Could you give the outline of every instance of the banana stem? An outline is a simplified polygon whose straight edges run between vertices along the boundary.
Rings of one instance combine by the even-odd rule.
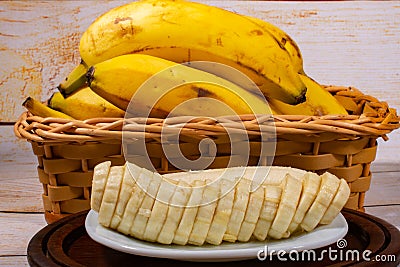
[[[62,94],[65,97],[71,94],[86,84],[87,80],[86,79],[87,66],[82,60],[81,63],[77,66],[72,71],[67,77],[64,82],[60,83],[58,87],[58,89]]]

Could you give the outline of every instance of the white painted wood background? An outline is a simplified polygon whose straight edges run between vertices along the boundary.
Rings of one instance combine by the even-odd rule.
[[[16,139],[9,124],[15,121],[23,109],[21,104],[28,95],[44,100],[49,97],[57,85],[80,60],[78,50],[78,43],[81,34],[97,16],[114,7],[130,1],[69,1],[0,1],[0,203],[0,266],[26,266],[26,247],[31,237],[46,224],[43,217],[41,198],[42,189],[37,177],[36,168],[37,162],[26,141]],[[387,102],[400,113],[400,1],[290,2],[223,1],[199,1],[225,8],[236,12],[255,16],[273,23],[289,33],[298,44],[303,54],[306,72],[318,81],[325,84],[350,85]],[[373,175],[372,184],[365,201],[367,212],[383,218],[400,228],[400,154],[400,130],[390,134],[388,142],[379,141],[378,155],[372,167]]]

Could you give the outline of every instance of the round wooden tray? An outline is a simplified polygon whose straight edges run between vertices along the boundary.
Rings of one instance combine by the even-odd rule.
[[[28,246],[28,261],[31,266],[40,266],[44,267],[51,266],[116,266],[120,267],[127,266],[185,266],[190,265],[197,266],[210,265],[210,263],[187,262],[139,256],[123,253],[104,246],[94,241],[87,235],[84,224],[87,210],[64,218],[43,228],[31,240]],[[268,259],[264,262],[257,259],[242,261],[217,263],[221,266],[286,266],[291,265],[302,266],[341,266],[345,265],[380,266],[397,266],[400,261],[400,231],[394,226],[379,218],[354,210],[344,209],[342,213],[348,222],[349,230],[344,239],[347,241],[347,246],[342,249],[342,259],[345,259],[346,251],[358,249],[360,257],[358,262],[355,255],[353,261],[350,253],[346,262],[340,261],[340,253],[337,244],[332,244],[330,249],[338,251],[333,254],[339,259],[333,262],[327,253],[322,261],[291,262],[287,256],[287,261],[280,261],[276,257],[272,262]],[[372,259],[377,255],[387,261],[364,261],[362,255],[365,250],[373,251],[368,257]],[[325,247],[316,250],[317,255],[321,255],[321,251],[330,247]]]

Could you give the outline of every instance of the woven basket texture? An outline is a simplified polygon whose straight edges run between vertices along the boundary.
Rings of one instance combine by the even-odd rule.
[[[279,115],[271,117],[270,115],[245,115],[237,117],[205,118],[195,118],[179,117],[163,119],[153,118],[93,118],[85,121],[37,117],[25,111],[14,126],[15,134],[31,143],[33,152],[38,158],[38,178],[43,187],[42,199],[47,222],[51,223],[65,216],[90,208],[90,193],[94,165],[104,161],[111,161],[113,165],[123,165],[125,161],[122,139],[141,140],[146,149],[135,149],[133,141],[128,153],[138,165],[148,155],[155,169],[161,173],[174,172],[178,171],[164,153],[165,141],[162,137],[175,134],[179,128],[179,149],[185,157],[192,160],[202,157],[212,156],[212,162],[207,168],[221,168],[240,160],[242,155],[231,155],[231,148],[242,143],[250,148],[248,165],[267,164],[273,159],[273,165],[289,166],[320,173],[328,171],[347,181],[351,189],[351,195],[345,207],[357,210],[363,210],[365,195],[371,185],[371,174],[370,167],[375,158],[377,149],[377,138],[388,139],[386,135],[399,127],[399,118],[394,109],[389,108],[387,104],[367,95],[352,87],[326,86],[325,88],[341,102],[348,111],[349,115],[306,116],[300,115]],[[276,146],[274,155],[261,151],[264,140],[260,132],[276,131]],[[203,149],[199,149],[199,145],[203,145]],[[273,121],[274,127],[270,128]]]

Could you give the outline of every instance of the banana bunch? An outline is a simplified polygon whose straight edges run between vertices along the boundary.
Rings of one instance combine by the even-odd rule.
[[[179,63],[194,61],[209,61],[221,63],[232,67],[247,75],[261,90],[264,95],[278,99],[286,103],[295,104],[303,102],[306,91],[306,87],[297,74],[299,66],[294,67],[289,53],[282,44],[269,30],[269,25],[265,24],[261,25],[246,17],[223,9],[189,1],[153,0],[146,0],[133,2],[113,9],[96,19],[82,35],[79,47],[82,64],[67,78],[66,82],[60,85],[60,89],[67,94],[74,89],[68,86],[75,81],[79,81],[84,74],[81,70],[93,65],[117,56],[134,53],[151,55]],[[225,78],[224,73],[217,70],[215,74]],[[246,84],[238,84],[246,89],[253,90]]]
[[[217,66],[204,68],[202,64],[181,66],[178,76],[163,77],[166,84],[174,80],[192,80],[198,75],[200,79],[209,77],[218,84],[199,84],[189,83],[174,89],[157,101],[156,96],[163,95],[158,83],[153,85],[146,94],[140,94],[141,99],[133,105],[137,110],[129,110],[130,113],[160,117],[165,117],[172,112],[174,108],[188,100],[199,98],[196,105],[182,107],[173,115],[202,115],[219,116],[233,113],[240,114],[252,113],[317,115],[334,114],[347,114],[347,112],[335,98],[305,74],[303,67],[303,59],[299,48],[289,35],[277,27],[263,20],[230,12],[216,7],[182,0],[175,1],[167,0],[143,0],[130,3],[113,9],[104,14],[91,24],[81,37],[79,48],[82,61],[58,87],[65,97],[87,84],[92,90],[125,112],[132,98],[144,82],[166,69],[179,64],[196,61],[206,61],[224,64],[248,76],[248,80],[238,78],[234,75],[228,75],[225,69]],[[202,96],[215,99],[227,105],[229,110],[220,106],[216,107],[213,101],[207,101]],[[219,23],[214,20],[218,17],[225,23]],[[271,105],[265,105],[264,96]],[[135,100],[139,99],[137,94]]]
[[[285,114],[308,115],[347,114],[346,109],[316,81],[306,75],[303,68],[303,60],[299,47],[290,36],[279,28],[261,19],[238,14],[212,6],[183,0],[140,0],[112,9],[95,20],[81,36],[79,50],[82,61],[58,87],[60,92],[53,95],[49,102],[46,114],[50,116],[68,116],[77,119],[86,119],[92,117],[123,117],[127,111],[134,116],[147,116],[164,118],[169,115],[218,116],[237,114]],[[240,75],[231,74],[227,68],[237,71]],[[200,61],[214,64],[193,64]],[[56,110],[64,114],[54,112]]]
[[[91,208],[98,213],[99,224],[138,239],[165,244],[194,245],[200,246],[206,243],[218,245],[224,242],[245,242],[255,239],[262,241],[268,238],[277,239],[287,238],[299,231],[311,231],[319,225],[331,223],[346,203],[350,193],[349,187],[346,181],[326,172],[320,176],[314,173],[287,167],[239,167],[190,172],[185,172],[161,175],[128,162],[121,166],[111,166],[111,162],[103,162],[95,166],[92,187]]]

